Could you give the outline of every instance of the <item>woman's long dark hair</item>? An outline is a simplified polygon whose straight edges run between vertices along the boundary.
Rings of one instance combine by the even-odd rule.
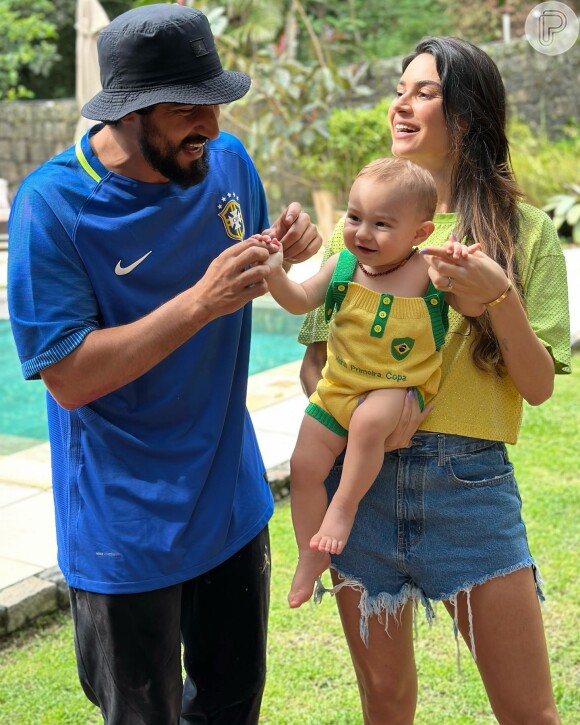
[[[505,89],[497,66],[485,52],[468,42],[454,37],[435,37],[421,41],[412,53],[403,60],[403,71],[418,55],[426,53],[434,57],[442,88],[443,113],[457,159],[451,180],[451,199],[459,218],[455,236],[470,243],[479,242],[483,251],[501,265],[521,296],[521,288],[516,261],[516,249],[519,226],[519,213],[517,203],[522,196],[513,174],[506,131],[506,102]],[[505,370],[498,342],[494,334],[488,315],[472,319],[475,336],[471,351],[474,362],[481,369],[504,374]]]

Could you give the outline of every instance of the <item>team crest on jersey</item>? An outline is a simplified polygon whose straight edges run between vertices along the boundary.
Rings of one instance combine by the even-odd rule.
[[[244,239],[245,228],[242,211],[239,201],[239,196],[233,192],[228,192],[227,194],[223,194],[217,206],[219,215],[223,221],[226,232],[229,237],[238,241]]]
[[[412,349],[415,343],[414,339],[406,337],[407,338],[396,338],[392,340],[391,347],[391,352],[394,358],[399,361],[404,359],[408,356]]]

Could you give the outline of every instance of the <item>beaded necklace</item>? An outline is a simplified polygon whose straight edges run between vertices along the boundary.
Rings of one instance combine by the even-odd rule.
[[[417,246],[413,248],[407,257],[402,260],[393,267],[385,271],[379,272],[369,272],[363,265],[358,259],[357,263],[359,267],[364,274],[369,277],[375,277],[387,275],[399,269],[405,265],[418,250]]]

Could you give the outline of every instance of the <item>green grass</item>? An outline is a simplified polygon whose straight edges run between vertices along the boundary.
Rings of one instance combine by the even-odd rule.
[[[580,541],[580,475],[578,450],[580,446],[580,371],[571,376],[557,378],[553,399],[539,408],[526,408],[520,443],[510,451],[518,474],[531,547],[546,582],[544,616],[555,693],[564,725],[580,724],[580,633],[580,591],[576,559]],[[326,598],[320,606],[305,606],[293,612],[286,605],[286,594],[294,567],[295,546],[287,503],[279,504],[271,524],[273,571],[269,650],[269,675],[260,721],[272,725],[361,725],[361,716],[355,679],[333,600]],[[0,722],[4,725],[87,725],[102,722],[95,708],[86,700],[77,681],[69,614],[62,613],[0,643]],[[461,725],[494,723],[476,668],[462,644],[462,674],[457,671],[451,622],[441,606],[436,621],[430,629],[421,619],[416,646],[420,685],[416,725]],[[580,356],[575,356],[575,368],[580,370]]]

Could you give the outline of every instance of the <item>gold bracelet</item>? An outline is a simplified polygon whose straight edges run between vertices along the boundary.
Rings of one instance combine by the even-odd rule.
[[[509,281],[506,290],[498,297],[494,300],[488,303],[483,303],[486,308],[492,307],[502,302],[508,295],[512,288],[512,283],[513,282]]]

